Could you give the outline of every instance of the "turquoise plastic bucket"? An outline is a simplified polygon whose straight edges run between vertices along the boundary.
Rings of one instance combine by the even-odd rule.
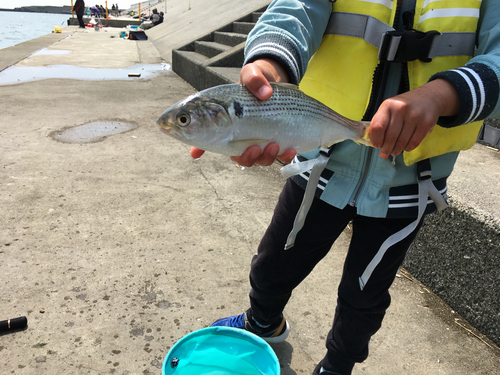
[[[191,333],[182,338],[171,348],[164,361],[162,369],[162,375],[200,375],[204,374],[217,375],[280,375],[279,361],[271,347],[260,337],[241,329],[222,327],[209,327]]]

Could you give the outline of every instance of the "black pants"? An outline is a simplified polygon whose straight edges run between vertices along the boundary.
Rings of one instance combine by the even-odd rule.
[[[380,327],[386,310],[390,304],[389,289],[406,254],[422,223],[417,228],[410,236],[388,249],[381,262],[374,271],[365,288],[361,291],[358,280],[382,244],[389,236],[410,224],[416,219],[385,219],[357,216],[355,208],[348,206],[342,210],[331,206],[317,198],[314,200],[302,230],[297,235],[294,247],[284,251],[284,245],[303,197],[304,190],[288,179],[280,196],[271,223],[266,232],[252,261],[250,276],[251,287],[250,296],[252,316],[261,324],[271,324],[281,318],[283,310],[291,295],[292,290],[312,271],[315,266],[329,251],[334,242],[352,220],[353,231],[350,245],[338,291],[338,299],[333,324],[326,341],[327,353],[322,362],[323,368],[345,375],[350,375],[355,362],[363,362],[368,355],[368,344],[371,337]],[[318,306],[326,310],[331,306]]]
[[[77,12],[77,17],[80,27],[85,27],[85,25],[83,19],[83,14],[78,14]]]

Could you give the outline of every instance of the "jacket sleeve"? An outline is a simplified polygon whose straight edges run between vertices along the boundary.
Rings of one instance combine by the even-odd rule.
[[[258,21],[256,25],[249,35],[245,49],[245,65],[259,58],[268,57],[273,58],[280,62],[287,70],[292,83],[298,84],[303,76],[310,58],[318,48],[329,20],[332,4],[327,0],[274,0]]]
[[[459,95],[460,103],[460,110],[456,116],[439,118],[438,124],[444,127],[451,127],[488,118],[500,118],[500,0],[483,0],[480,11],[480,18],[478,26],[478,36],[476,56],[463,67],[435,74],[431,79],[444,78],[454,85]]]

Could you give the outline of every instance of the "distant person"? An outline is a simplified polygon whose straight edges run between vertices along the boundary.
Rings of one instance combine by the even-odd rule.
[[[76,13],[79,24],[80,25],[79,28],[85,28],[85,25],[83,20],[83,16],[85,8],[85,4],[83,0],[76,0],[76,1],[73,7],[73,11]]]
[[[116,11],[115,5],[113,3],[112,5],[112,14],[115,15]]]
[[[92,7],[91,8],[91,15],[96,17],[99,18],[101,12],[100,11],[97,5],[96,5]]]
[[[120,11],[120,7],[119,9],[118,3],[115,4],[117,16],[119,16],[121,12]]]
[[[152,10],[152,16],[147,20],[141,23],[140,27],[144,30],[149,29],[163,22],[163,15],[159,14],[156,8]]]

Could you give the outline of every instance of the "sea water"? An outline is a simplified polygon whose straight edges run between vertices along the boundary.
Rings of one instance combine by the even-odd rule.
[[[36,13],[20,12],[0,11],[0,49],[6,48],[17,44],[49,34],[53,31],[55,26],[62,27],[67,26],[67,20],[72,16],[68,14]]]

